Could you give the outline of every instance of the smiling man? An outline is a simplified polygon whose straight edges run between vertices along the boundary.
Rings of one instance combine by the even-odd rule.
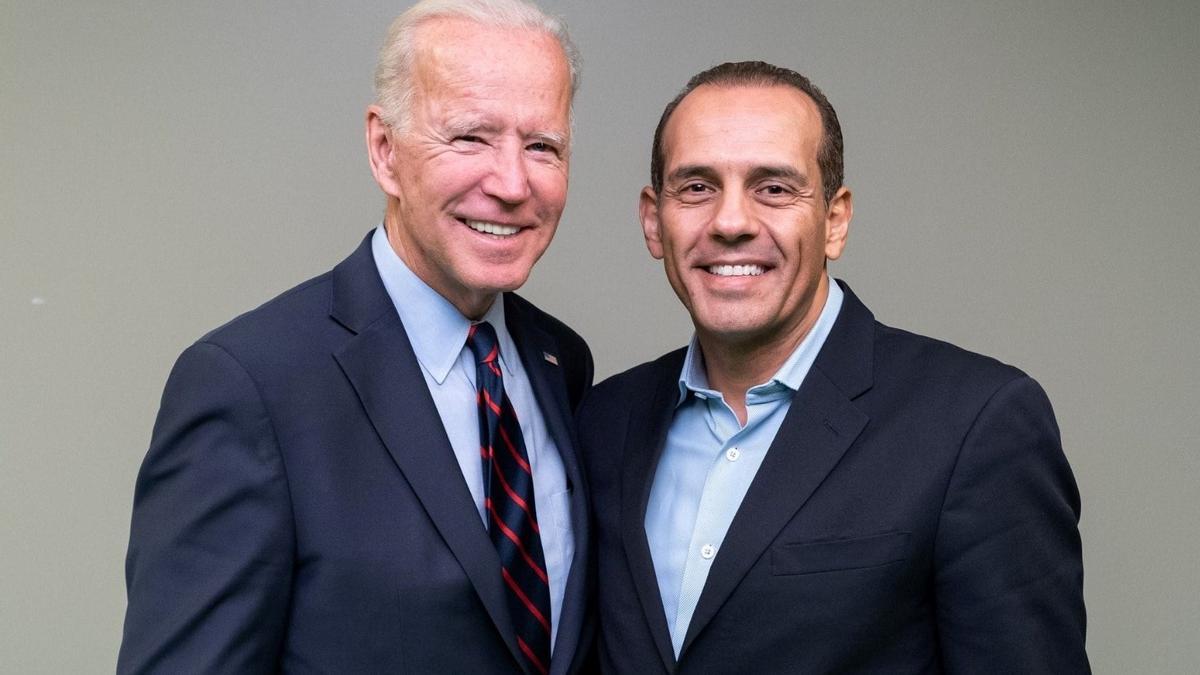
[[[523,0],[429,0],[396,19],[379,56],[375,103],[366,110],[366,138],[370,167],[387,200],[383,223],[339,266],[208,334],[183,353],[169,378],[149,450],[137,481],[127,569],[128,606],[119,672],[395,672],[568,673],[581,669],[590,644],[588,510],[571,418],[593,375],[590,352],[578,334],[510,292],[522,285],[554,235],[566,199],[577,57],[562,24]]]
[[[836,114],[823,94],[800,74],[760,62],[726,63],[697,75],[666,109],[655,134],[650,185],[641,193],[640,214],[648,250],[663,263],[671,285],[692,317],[696,333],[689,346],[609,379],[593,390],[580,414],[580,431],[596,515],[602,665],[611,673],[1086,672],[1078,495],[1049,403],[1036,382],[1012,366],[879,323],[845,284],[831,280],[825,266],[844,250],[853,210],[851,193],[842,183],[842,136]]]

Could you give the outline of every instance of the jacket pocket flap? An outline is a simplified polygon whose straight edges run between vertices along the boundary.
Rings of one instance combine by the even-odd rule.
[[[777,545],[771,549],[771,572],[776,575],[790,575],[869,568],[907,559],[910,532],[892,532],[859,538],[792,543]]]

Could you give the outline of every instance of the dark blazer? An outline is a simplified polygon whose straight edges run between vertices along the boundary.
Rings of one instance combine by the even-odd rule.
[[[830,335],[798,392],[716,556],[676,662],[643,524],[655,469],[674,410],[684,352],[680,350],[609,379],[592,390],[580,415],[580,432],[592,496],[597,539],[601,661],[607,673],[779,673],[1087,673],[1078,496],[1049,403],[1039,385],[1016,369],[944,343],[881,325],[847,287],[844,304]]]
[[[375,268],[369,237],[334,270],[301,285],[207,335],[182,353],[167,383],[148,453],[137,480],[126,572],[129,598],[118,672],[521,673],[518,648],[502,590],[499,559],[469,493],[401,322]],[[548,428],[562,455],[570,487],[575,548],[551,669],[555,675],[575,671],[591,642],[588,613],[590,540],[585,487],[575,449],[572,414],[592,378],[592,357],[580,336],[514,294],[504,294],[506,322],[521,355]]]

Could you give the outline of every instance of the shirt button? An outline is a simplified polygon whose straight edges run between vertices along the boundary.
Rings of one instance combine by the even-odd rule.
[[[701,557],[707,560],[711,559],[715,556],[716,550],[714,546],[710,544],[705,544],[701,549]]]
[[[728,461],[733,462],[738,460],[741,454],[740,450],[736,447],[730,447],[725,454]]]

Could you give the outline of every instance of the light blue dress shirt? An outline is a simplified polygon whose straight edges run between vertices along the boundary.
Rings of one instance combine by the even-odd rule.
[[[699,344],[694,336],[690,343],[679,381],[680,396],[656,472],[647,508],[645,527],[674,650],[677,658],[710,569],[720,551],[725,535],[791,404],[792,397],[799,388],[826,339],[841,308],[844,293],[831,278],[826,303],[813,328],[770,380],[750,388],[746,394],[747,422],[743,427],[720,393],[709,387]],[[791,448],[787,451],[803,452],[805,448]]]
[[[373,234],[372,247],[376,266],[403,324],[481,520],[487,526],[476,398],[476,364],[465,342],[471,322],[448,301],[417,277],[391,248],[382,225]],[[533,474],[534,492],[549,583],[551,604],[551,644],[553,650],[567,579],[574,553],[574,541],[565,471],[559,451],[549,434],[525,370],[505,322],[503,302],[498,298],[483,318],[496,329],[505,391],[518,417]]]

